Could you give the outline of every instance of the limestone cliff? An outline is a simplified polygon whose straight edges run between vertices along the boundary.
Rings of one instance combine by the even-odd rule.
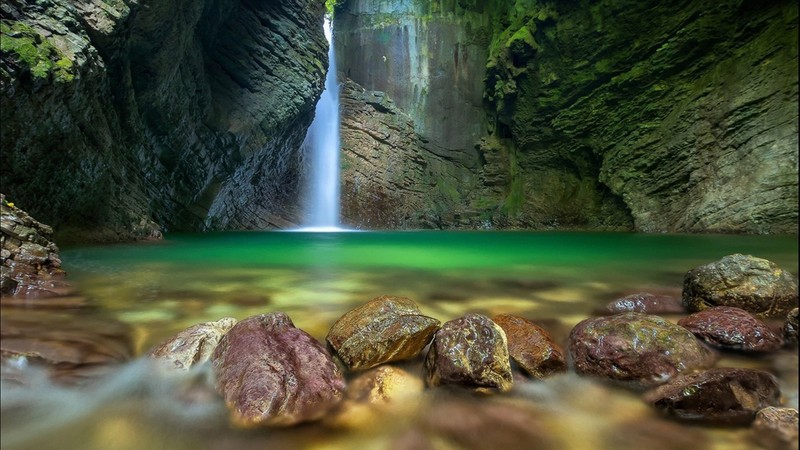
[[[298,189],[303,165],[299,148],[320,93],[326,65],[327,43],[322,33],[323,1],[264,2],[253,0],[157,1],[113,0],[11,0],[1,4],[2,44],[0,55],[0,121],[3,191],[15,202],[26,205],[32,214],[63,232],[71,227],[81,228],[79,239],[117,240],[150,235],[154,229],[187,230],[222,228],[264,228],[284,225],[297,219]]]
[[[643,231],[797,233],[797,117],[797,4],[789,1],[656,2],[638,1],[443,0],[434,2],[403,0],[344,0],[336,13],[336,39],[342,72],[369,90],[386,92],[409,117],[426,149],[448,163],[440,167],[456,182],[446,190],[452,193],[450,220],[440,223],[444,227],[635,229]],[[433,204],[422,202],[421,211],[434,211]],[[435,170],[428,170],[429,180],[439,179]]]

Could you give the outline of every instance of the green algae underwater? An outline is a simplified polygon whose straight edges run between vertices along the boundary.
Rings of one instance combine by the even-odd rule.
[[[644,291],[680,296],[683,276],[689,269],[737,252],[766,258],[797,274],[798,236],[639,234],[635,233],[447,231],[408,232],[233,232],[198,234],[168,234],[163,241],[134,244],[65,248],[62,252],[63,266],[77,291],[92,307],[76,314],[127,324],[136,356],[140,356],[165,339],[194,324],[230,316],[240,319],[259,313],[282,311],[290,316],[296,325],[322,342],[331,324],[347,311],[380,295],[408,296],[419,304],[423,313],[445,322],[471,311],[486,314],[515,313],[539,322],[563,345],[571,327],[622,295]],[[131,449],[162,448],[254,449],[259,448],[416,448],[424,441],[432,448],[554,448],[596,449],[673,448],[752,449],[748,429],[689,426],[662,419],[631,392],[570,373],[538,381],[520,382],[510,394],[477,398],[447,389],[432,389],[388,409],[363,411],[344,421],[328,421],[286,429],[236,430],[229,427],[224,405],[213,397],[186,403],[186,387],[209,375],[208,370],[173,380],[152,375],[139,357],[89,390],[53,386],[44,382],[34,395],[4,386],[3,448]],[[725,355],[717,366],[759,367],[777,374],[787,406],[797,408],[797,353],[790,350],[763,357]],[[419,360],[402,365],[412,373],[421,369]]]

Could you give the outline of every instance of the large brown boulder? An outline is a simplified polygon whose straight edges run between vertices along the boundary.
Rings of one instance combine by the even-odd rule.
[[[217,387],[231,410],[233,423],[240,426],[271,425],[289,425],[319,419],[343,397],[345,382],[338,368],[323,346],[311,336],[294,326],[290,318],[284,313],[276,312],[249,317],[239,322],[221,339],[212,356],[212,365],[216,378]]]
[[[185,370],[209,360],[220,339],[237,323],[236,318],[226,317],[216,321],[201,323],[190,327],[164,342],[150,352],[150,356],[156,359],[165,361],[169,367]]]
[[[363,370],[388,362],[403,360],[415,357],[425,348],[440,325],[439,320],[422,315],[417,304],[413,300],[403,297],[381,296],[348,312],[335,322],[325,339],[333,351],[350,370]]]
[[[720,306],[706,309],[692,314],[678,321],[678,324],[692,332],[696,337],[717,348],[728,350],[737,350],[747,352],[771,352],[780,349],[784,343],[783,338],[775,333],[771,328],[751,314],[742,309],[733,307]]]
[[[428,384],[432,386],[447,385],[458,385],[474,389],[481,392],[504,391],[511,389],[513,382],[506,337],[504,330],[484,315],[471,313],[460,318],[446,322],[435,335],[425,361]]]
[[[525,318],[509,314],[500,314],[491,319],[502,328],[506,334],[508,345],[509,354],[512,360],[528,374],[536,378],[543,378],[553,374],[566,371],[567,365],[563,350],[554,341],[547,331]]]
[[[689,312],[694,312],[715,306],[731,306],[741,308],[761,318],[775,318],[784,319],[790,310],[798,306],[798,292],[797,279],[790,272],[783,270],[771,261],[748,255],[733,254],[711,263],[690,270],[684,277],[682,300],[684,305]]]
[[[644,397],[646,401],[668,415],[682,420],[699,422],[722,423],[737,425],[748,424],[753,421],[757,412],[763,408],[780,405],[780,391],[776,378],[769,373],[761,370],[738,368],[715,368],[688,375],[679,376],[669,382],[646,393]]]
[[[715,362],[717,355],[701,343],[686,329],[657,316],[631,312],[605,317],[586,319],[575,326],[570,334],[569,341],[569,350],[577,373],[583,375],[591,375],[642,386],[651,386],[663,383],[684,371],[710,367]]]

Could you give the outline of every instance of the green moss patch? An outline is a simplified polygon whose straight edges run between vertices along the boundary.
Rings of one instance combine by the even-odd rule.
[[[73,80],[75,76],[73,62],[37,31],[23,22],[4,20],[0,24],[0,51],[6,54],[14,55],[19,64],[27,68],[35,79],[48,79],[52,75],[56,82],[68,82]]]

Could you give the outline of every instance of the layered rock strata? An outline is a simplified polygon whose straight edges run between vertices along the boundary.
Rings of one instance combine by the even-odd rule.
[[[326,42],[322,32],[323,3],[307,0],[274,3],[243,0],[158,2],[104,1],[73,2],[53,0],[46,7],[35,1],[5,2],[0,10],[2,45],[0,52],[0,129],[5,191],[70,239],[103,241],[148,237],[156,230],[191,230],[219,228],[264,228],[286,225],[297,220],[298,191],[304,164],[299,150],[319,95],[326,66]]]

